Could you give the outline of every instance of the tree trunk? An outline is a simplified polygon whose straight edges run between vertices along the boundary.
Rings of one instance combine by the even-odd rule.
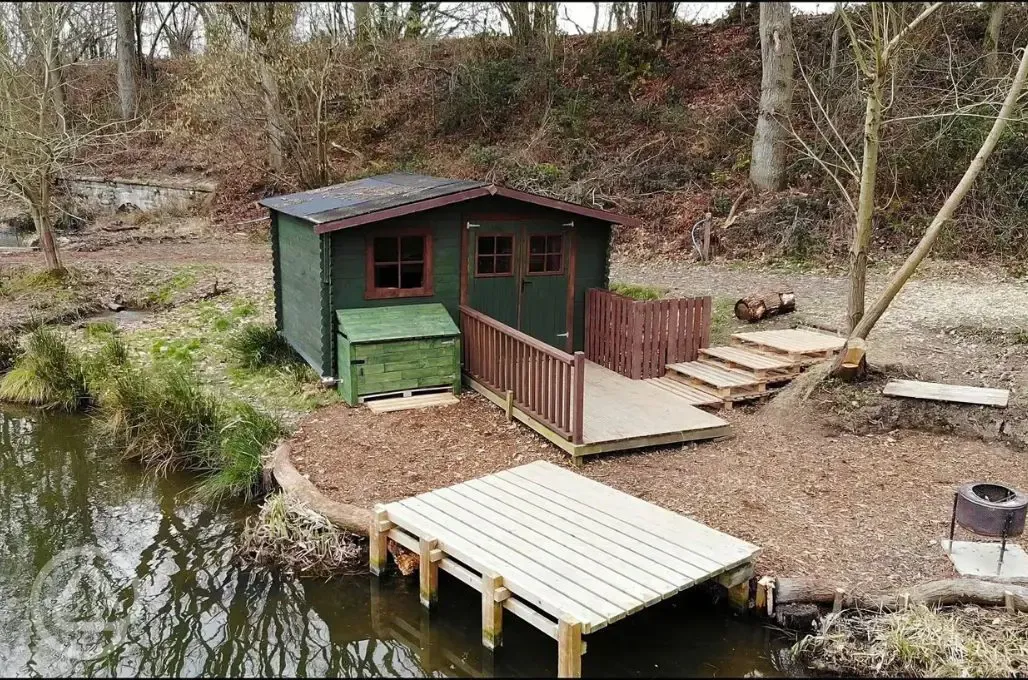
[[[852,331],[864,315],[867,257],[873,223],[874,202],[880,139],[884,82],[883,74],[878,70],[872,78],[866,98],[863,151],[860,187],[854,231],[850,249],[848,315],[848,330]]]
[[[373,30],[373,21],[370,2],[363,1],[353,2],[354,20],[354,30],[356,42],[361,43],[369,42],[372,38]]]
[[[637,29],[646,41],[654,45],[655,49],[661,50],[666,43],[667,38],[674,16],[674,2],[637,2]]]
[[[960,181],[931,222],[922,238],[870,309],[851,329],[850,338],[865,340],[872,329],[919,265],[930,252],[944,225],[950,221],[996,146],[1014,110],[1028,74],[1028,45],[1022,53],[1019,67],[1003,105],[986,139]],[[837,363],[833,373],[840,369],[842,363]]]
[[[130,120],[135,116],[136,93],[135,23],[133,18],[132,3],[126,2],[117,2],[115,6],[117,30],[117,79],[121,116],[123,120]]]
[[[1005,605],[1007,592],[1011,593],[1013,606],[1019,611],[1028,611],[1028,587],[1014,583],[998,582],[966,578],[956,578],[929,582],[909,587],[897,595],[876,598],[845,595],[842,604],[844,608],[882,609],[889,611],[900,609],[906,604],[924,604],[930,606],[947,606],[961,604],[974,604],[982,606],[1000,606]],[[777,578],[774,594],[775,605],[798,604],[832,604],[838,592],[836,586],[810,577]]]
[[[988,77],[993,78],[998,77],[998,45],[1006,4],[1005,2],[988,2],[983,5],[990,13],[989,21],[984,43],[985,61],[985,72]]]
[[[30,205],[30,212],[39,240],[40,248],[43,254],[46,268],[51,271],[62,271],[63,267],[53,231],[53,227],[49,209],[50,192],[45,179],[40,179],[40,185],[38,189],[38,193],[34,192],[26,195]]]
[[[750,180],[759,191],[780,190],[785,180],[787,124],[791,111],[793,88],[793,44],[791,30],[791,9],[789,3],[760,3],[760,37],[762,60],[762,77],[759,113],[752,145],[750,173]]]
[[[843,3],[837,2],[835,6],[835,11],[833,17],[833,30],[831,38],[829,65],[829,85],[834,84],[836,78],[838,67],[839,46],[842,29],[843,28],[840,15],[843,10]]]
[[[272,171],[279,173],[284,172],[284,138],[285,134],[280,107],[279,89],[276,76],[263,54],[259,58],[260,78],[265,111],[268,152],[268,163]]]
[[[599,20],[601,8],[601,2],[594,2],[594,14],[592,28],[592,32],[593,34],[597,33],[599,24]]]
[[[754,294],[738,300],[735,305],[735,314],[738,319],[753,323],[769,317],[792,312],[795,308],[795,295],[791,292],[772,292],[762,295]]]

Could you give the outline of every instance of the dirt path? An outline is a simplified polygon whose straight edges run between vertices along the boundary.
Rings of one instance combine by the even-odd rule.
[[[944,380],[1011,388],[1022,394],[1028,389],[1028,281],[1011,279],[995,267],[950,262],[929,264],[919,277],[909,282],[870,336],[869,357],[873,363],[901,363]],[[620,259],[612,263],[611,280],[660,286],[682,295],[709,295],[736,300],[746,294],[769,289],[795,290],[797,297],[797,313],[776,323],[813,322],[844,329],[848,284],[844,274],[803,273],[719,264],[703,265],[688,263],[641,263]],[[868,300],[882,290],[892,272],[882,267],[869,273]]]

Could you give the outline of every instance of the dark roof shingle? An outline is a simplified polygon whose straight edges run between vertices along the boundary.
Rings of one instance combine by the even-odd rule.
[[[390,173],[298,193],[262,199],[259,203],[268,208],[318,224],[354,217],[467,190],[487,186],[481,182],[440,178],[406,173]]]

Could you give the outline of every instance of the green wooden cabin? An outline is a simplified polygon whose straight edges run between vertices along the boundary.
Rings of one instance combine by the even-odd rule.
[[[325,378],[339,378],[337,311],[431,303],[440,303],[457,325],[462,303],[565,352],[583,349],[585,297],[588,288],[607,287],[612,224],[634,225],[636,221],[617,214],[475,181],[446,179],[403,173],[394,173],[260,201],[270,211],[277,327],[292,347]]]

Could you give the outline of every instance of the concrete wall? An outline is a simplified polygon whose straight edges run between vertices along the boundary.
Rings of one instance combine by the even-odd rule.
[[[96,209],[115,211],[119,209],[150,211],[173,210],[193,210],[206,208],[213,199],[216,186],[213,182],[198,180],[145,180],[114,178],[85,177],[67,177],[64,182],[68,192],[76,203]]]

